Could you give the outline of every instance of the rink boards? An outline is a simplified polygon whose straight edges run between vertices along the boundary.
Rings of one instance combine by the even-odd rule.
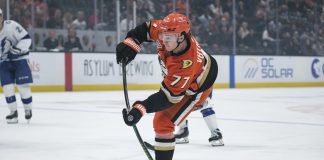
[[[282,56],[243,56],[213,55],[218,63],[219,71],[217,80],[214,86],[216,88],[231,88],[264,87],[289,87],[312,86],[324,86],[324,57],[304,57]],[[95,53],[44,53],[38,52],[30,54],[30,65],[34,80],[32,87],[33,91],[70,91],[93,90],[122,90],[122,75],[121,66],[116,63],[115,54]],[[159,64],[156,54],[139,54],[127,67],[128,89],[158,89],[162,78],[161,70]]]
[[[287,56],[236,56],[234,65],[235,71],[235,87],[241,88],[244,87],[295,87],[304,86],[324,86],[324,57],[305,57],[297,56],[299,57]]]

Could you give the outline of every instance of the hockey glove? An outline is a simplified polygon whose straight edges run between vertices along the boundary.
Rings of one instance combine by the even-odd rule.
[[[131,110],[130,109],[129,113],[125,107],[122,111],[124,121],[126,125],[131,126],[137,124],[141,118],[146,112],[146,111],[145,107],[141,104],[139,104],[135,102]]]
[[[138,42],[137,42],[133,39],[129,37],[122,42],[117,45],[116,50],[116,56],[117,62],[118,64],[125,60],[126,64],[127,64],[133,60],[138,52],[139,52],[141,48]]]
[[[18,58],[21,54],[21,49],[17,48],[13,46],[9,49],[8,54],[8,59],[10,59],[10,60]]]

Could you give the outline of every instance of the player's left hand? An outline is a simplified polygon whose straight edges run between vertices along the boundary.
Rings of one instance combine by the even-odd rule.
[[[11,60],[15,59],[19,57],[20,56],[16,54],[12,54],[11,52],[8,52],[8,54],[7,58],[10,60]]]
[[[20,49],[13,46],[13,47],[10,48],[8,52],[8,59],[13,60],[11,59],[15,59],[19,57],[21,53],[21,50]]]
[[[15,55],[20,54],[21,53],[21,49],[18,48],[14,46],[12,46],[11,48],[10,46],[9,52]]]
[[[118,64],[122,62],[123,61],[125,61],[126,65],[132,61],[135,57],[138,52],[139,52],[141,48],[139,43],[133,39],[131,38],[126,38],[123,42],[119,43],[116,48],[116,59]]]
[[[124,121],[126,125],[131,126],[137,124],[141,118],[146,112],[146,110],[144,106],[142,104],[134,103],[134,104],[131,110],[129,111],[128,112],[126,108],[125,107],[122,111]]]

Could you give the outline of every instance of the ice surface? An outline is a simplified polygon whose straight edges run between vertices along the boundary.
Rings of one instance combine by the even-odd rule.
[[[286,88],[264,89],[215,89],[213,101],[218,119],[218,124],[223,134],[225,147],[211,147],[208,142],[210,134],[199,111],[189,115],[190,143],[176,146],[174,160],[301,160],[324,160],[324,88],[316,88]],[[138,142],[132,128],[125,125],[122,120],[121,111],[124,105],[123,91],[114,91],[110,92],[73,92],[33,93],[34,102],[33,117],[30,124],[25,123],[23,107],[19,101],[19,124],[6,125],[5,116],[9,113],[3,94],[1,94],[0,105],[0,160],[143,160],[147,159]],[[152,127],[153,114],[147,114],[138,125],[139,130],[143,139],[150,142],[154,141],[154,133]],[[129,91],[131,102],[144,99],[155,91]],[[17,93],[17,100],[21,99]]]

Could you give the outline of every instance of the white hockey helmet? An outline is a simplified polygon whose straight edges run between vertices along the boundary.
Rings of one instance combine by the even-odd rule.
[[[0,14],[3,15],[2,9],[0,7]]]

